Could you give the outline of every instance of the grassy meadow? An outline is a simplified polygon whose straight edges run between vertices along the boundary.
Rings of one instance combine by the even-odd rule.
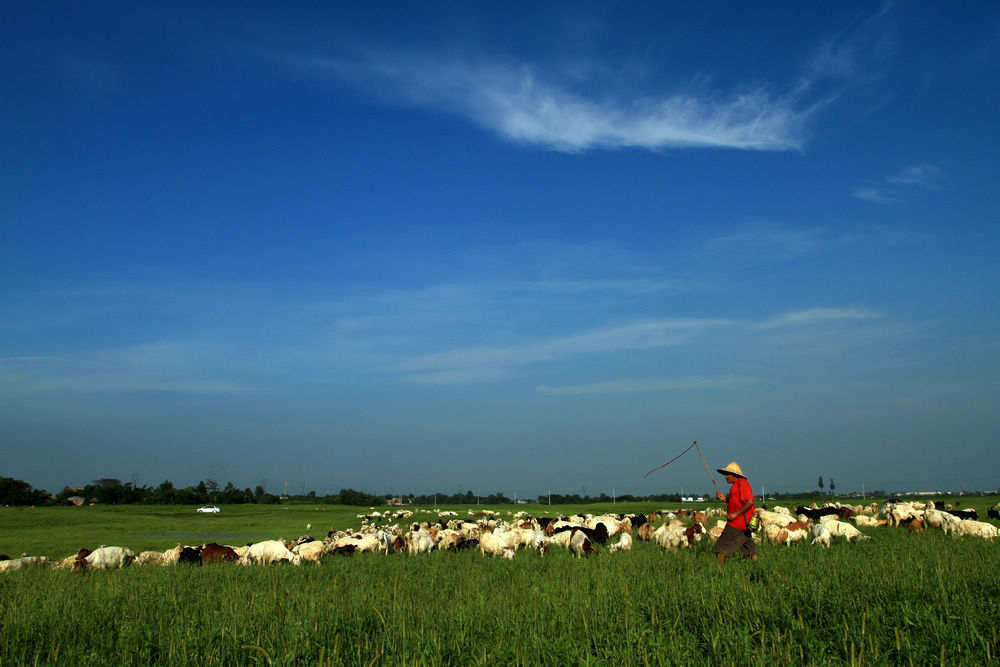
[[[40,569],[0,574],[0,664],[187,664],[211,665],[374,664],[658,664],[992,664],[1000,654],[1000,542],[950,538],[932,530],[916,536],[895,528],[861,529],[873,539],[855,544],[836,541],[831,549],[760,545],[761,559],[754,564],[737,558],[720,567],[707,540],[676,554],[637,541],[632,551],[578,560],[559,548],[544,558],[520,551],[514,561],[481,557],[478,552],[435,552],[413,557],[370,554],[330,558],[319,567],[134,567],[119,571],[78,573]],[[136,551],[212,541],[233,544],[309,533],[320,538],[330,526],[353,528],[366,508],[304,506],[226,506],[218,516],[195,515],[193,507],[0,508],[0,553],[65,557],[81,546],[124,545]],[[552,512],[611,510],[610,506],[551,508]],[[655,507],[617,504],[614,511],[645,512]],[[983,514],[994,498],[972,503]],[[529,511],[547,511],[545,506],[518,506]],[[464,515],[468,506],[451,508]]]

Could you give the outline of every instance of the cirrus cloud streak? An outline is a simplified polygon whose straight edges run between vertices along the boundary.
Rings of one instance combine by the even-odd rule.
[[[736,388],[761,383],[757,378],[738,376],[725,376],[721,377],[702,377],[627,379],[572,386],[554,387],[543,385],[536,387],[536,391],[543,394],[555,395],[615,394],[640,392]]]
[[[296,72],[337,80],[372,91],[390,102],[453,113],[514,142],[570,153],[589,150],[640,147],[649,149],[714,148],[767,151],[799,150],[805,142],[805,123],[816,107],[802,105],[796,93],[775,93],[768,86],[758,85],[728,92],[684,90],[656,96],[636,96],[629,99],[578,90],[557,80],[557,76],[526,65],[518,66],[500,62],[471,62],[404,55],[381,54],[355,60],[320,57],[285,56],[280,59]]]

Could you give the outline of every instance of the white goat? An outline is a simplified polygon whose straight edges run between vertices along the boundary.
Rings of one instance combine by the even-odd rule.
[[[622,551],[630,551],[633,543],[632,537],[628,532],[623,532],[620,536],[619,541],[609,547],[609,552]]]

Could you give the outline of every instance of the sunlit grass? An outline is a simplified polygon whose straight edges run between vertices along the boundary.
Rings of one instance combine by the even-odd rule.
[[[930,664],[988,664],[997,662],[1000,583],[1000,544],[974,539],[956,540],[934,532],[913,536],[898,528],[865,529],[874,539],[855,544],[835,543],[832,549],[762,545],[759,563],[734,559],[720,567],[706,541],[674,555],[637,541],[633,551],[580,560],[558,550],[543,559],[523,551],[512,561],[482,557],[476,552],[441,552],[409,557],[368,554],[327,559],[322,566],[129,568],[123,571],[78,573],[29,569],[0,577],[0,664],[303,664],[679,664]]]

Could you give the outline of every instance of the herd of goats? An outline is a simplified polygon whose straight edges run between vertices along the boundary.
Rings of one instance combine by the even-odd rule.
[[[603,548],[612,553],[631,550],[633,539],[654,543],[672,552],[704,539],[718,539],[724,527],[723,509],[654,511],[649,514],[547,517],[531,517],[525,512],[507,513],[508,520],[492,510],[468,511],[468,518],[462,518],[454,511],[415,510],[432,516],[433,520],[414,521],[414,510],[358,515],[360,528],[340,532],[332,527],[322,541],[305,535],[290,543],[281,538],[239,546],[208,544],[197,546],[180,545],[165,551],[141,551],[138,555],[126,547],[104,546],[93,549],[82,548],[75,554],[51,563],[45,558],[26,555],[12,559],[0,553],[0,572],[40,566],[77,571],[123,568],[132,565],[226,563],[249,565],[320,563],[325,557],[350,555],[365,552],[420,554],[434,550],[479,549],[480,554],[512,559],[521,548],[544,556],[550,549],[565,548],[578,558],[597,554]],[[901,526],[914,533],[937,528],[948,534],[992,539],[998,537],[997,525],[981,521],[975,509],[959,510],[940,503],[914,503],[891,500],[881,505],[848,505],[836,503],[810,507],[758,509],[759,529],[753,533],[754,539],[789,545],[800,540],[827,547],[838,537],[848,541],[870,538],[857,527]],[[988,519],[999,519],[996,506],[988,510]]]

